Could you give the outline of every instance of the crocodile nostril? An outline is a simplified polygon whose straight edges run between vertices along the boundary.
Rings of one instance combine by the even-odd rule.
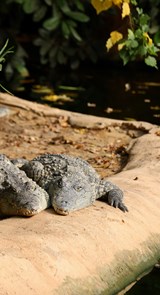
[[[63,201],[65,200],[61,201],[61,204],[64,205],[68,204],[68,201]]]

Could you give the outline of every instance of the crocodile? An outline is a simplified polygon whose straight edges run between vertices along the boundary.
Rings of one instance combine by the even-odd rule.
[[[21,170],[17,167],[4,155],[0,153],[0,215],[2,216],[6,215],[11,216],[15,215],[26,216],[30,216],[34,215],[47,208],[51,205],[50,200],[48,193],[31,179],[27,177],[25,172]]]
[[[102,197],[110,205],[120,209],[125,212],[129,211],[123,202],[123,192],[119,187],[106,179],[101,179],[93,167],[86,161],[79,157],[75,157],[64,154],[43,154],[30,161],[24,160],[14,160],[13,163],[26,173],[27,177],[33,180],[40,187],[48,193],[52,206],[57,213],[62,215],[66,215],[73,211],[81,209],[93,204],[95,200]]]

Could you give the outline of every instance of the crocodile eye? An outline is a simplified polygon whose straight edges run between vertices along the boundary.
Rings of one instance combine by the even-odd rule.
[[[62,180],[58,180],[57,183],[58,187],[61,188],[62,188],[63,184],[62,185]]]
[[[82,186],[78,185],[74,187],[76,191],[80,191],[84,188]]]

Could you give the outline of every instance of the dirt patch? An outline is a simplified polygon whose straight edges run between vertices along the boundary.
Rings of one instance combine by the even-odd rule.
[[[107,176],[119,171],[124,164],[127,156],[126,148],[130,141],[131,137],[127,130],[123,130],[119,127],[112,127],[112,126],[97,130],[79,127],[72,127],[68,122],[68,118],[64,116],[56,117],[47,117],[29,110],[23,110],[15,109],[11,114],[0,118],[0,153],[3,153],[12,158],[22,157],[30,159],[40,154],[47,153],[64,153],[76,156],[80,156],[87,160],[102,174],[102,169],[105,169],[102,176]]]

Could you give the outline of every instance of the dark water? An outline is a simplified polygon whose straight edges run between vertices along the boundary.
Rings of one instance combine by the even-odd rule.
[[[139,120],[149,122],[160,125],[160,75],[159,71],[141,67],[134,67],[130,68],[118,67],[111,65],[107,65],[104,67],[96,67],[81,69],[77,72],[69,70],[53,71],[46,71],[34,72],[32,77],[24,80],[20,85],[14,81],[12,81],[10,90],[15,92],[19,96],[27,99],[39,101],[46,103],[45,99],[43,99],[47,94],[47,89],[60,95],[64,94],[72,98],[72,101],[68,101],[64,99],[57,100],[52,102],[46,101],[53,106],[77,112],[112,118],[128,120]],[[45,93],[44,89],[38,93],[36,89],[37,84],[47,88]]]
[[[144,277],[139,281],[127,292],[126,291],[126,295],[160,295],[160,268],[154,268],[152,272]]]

